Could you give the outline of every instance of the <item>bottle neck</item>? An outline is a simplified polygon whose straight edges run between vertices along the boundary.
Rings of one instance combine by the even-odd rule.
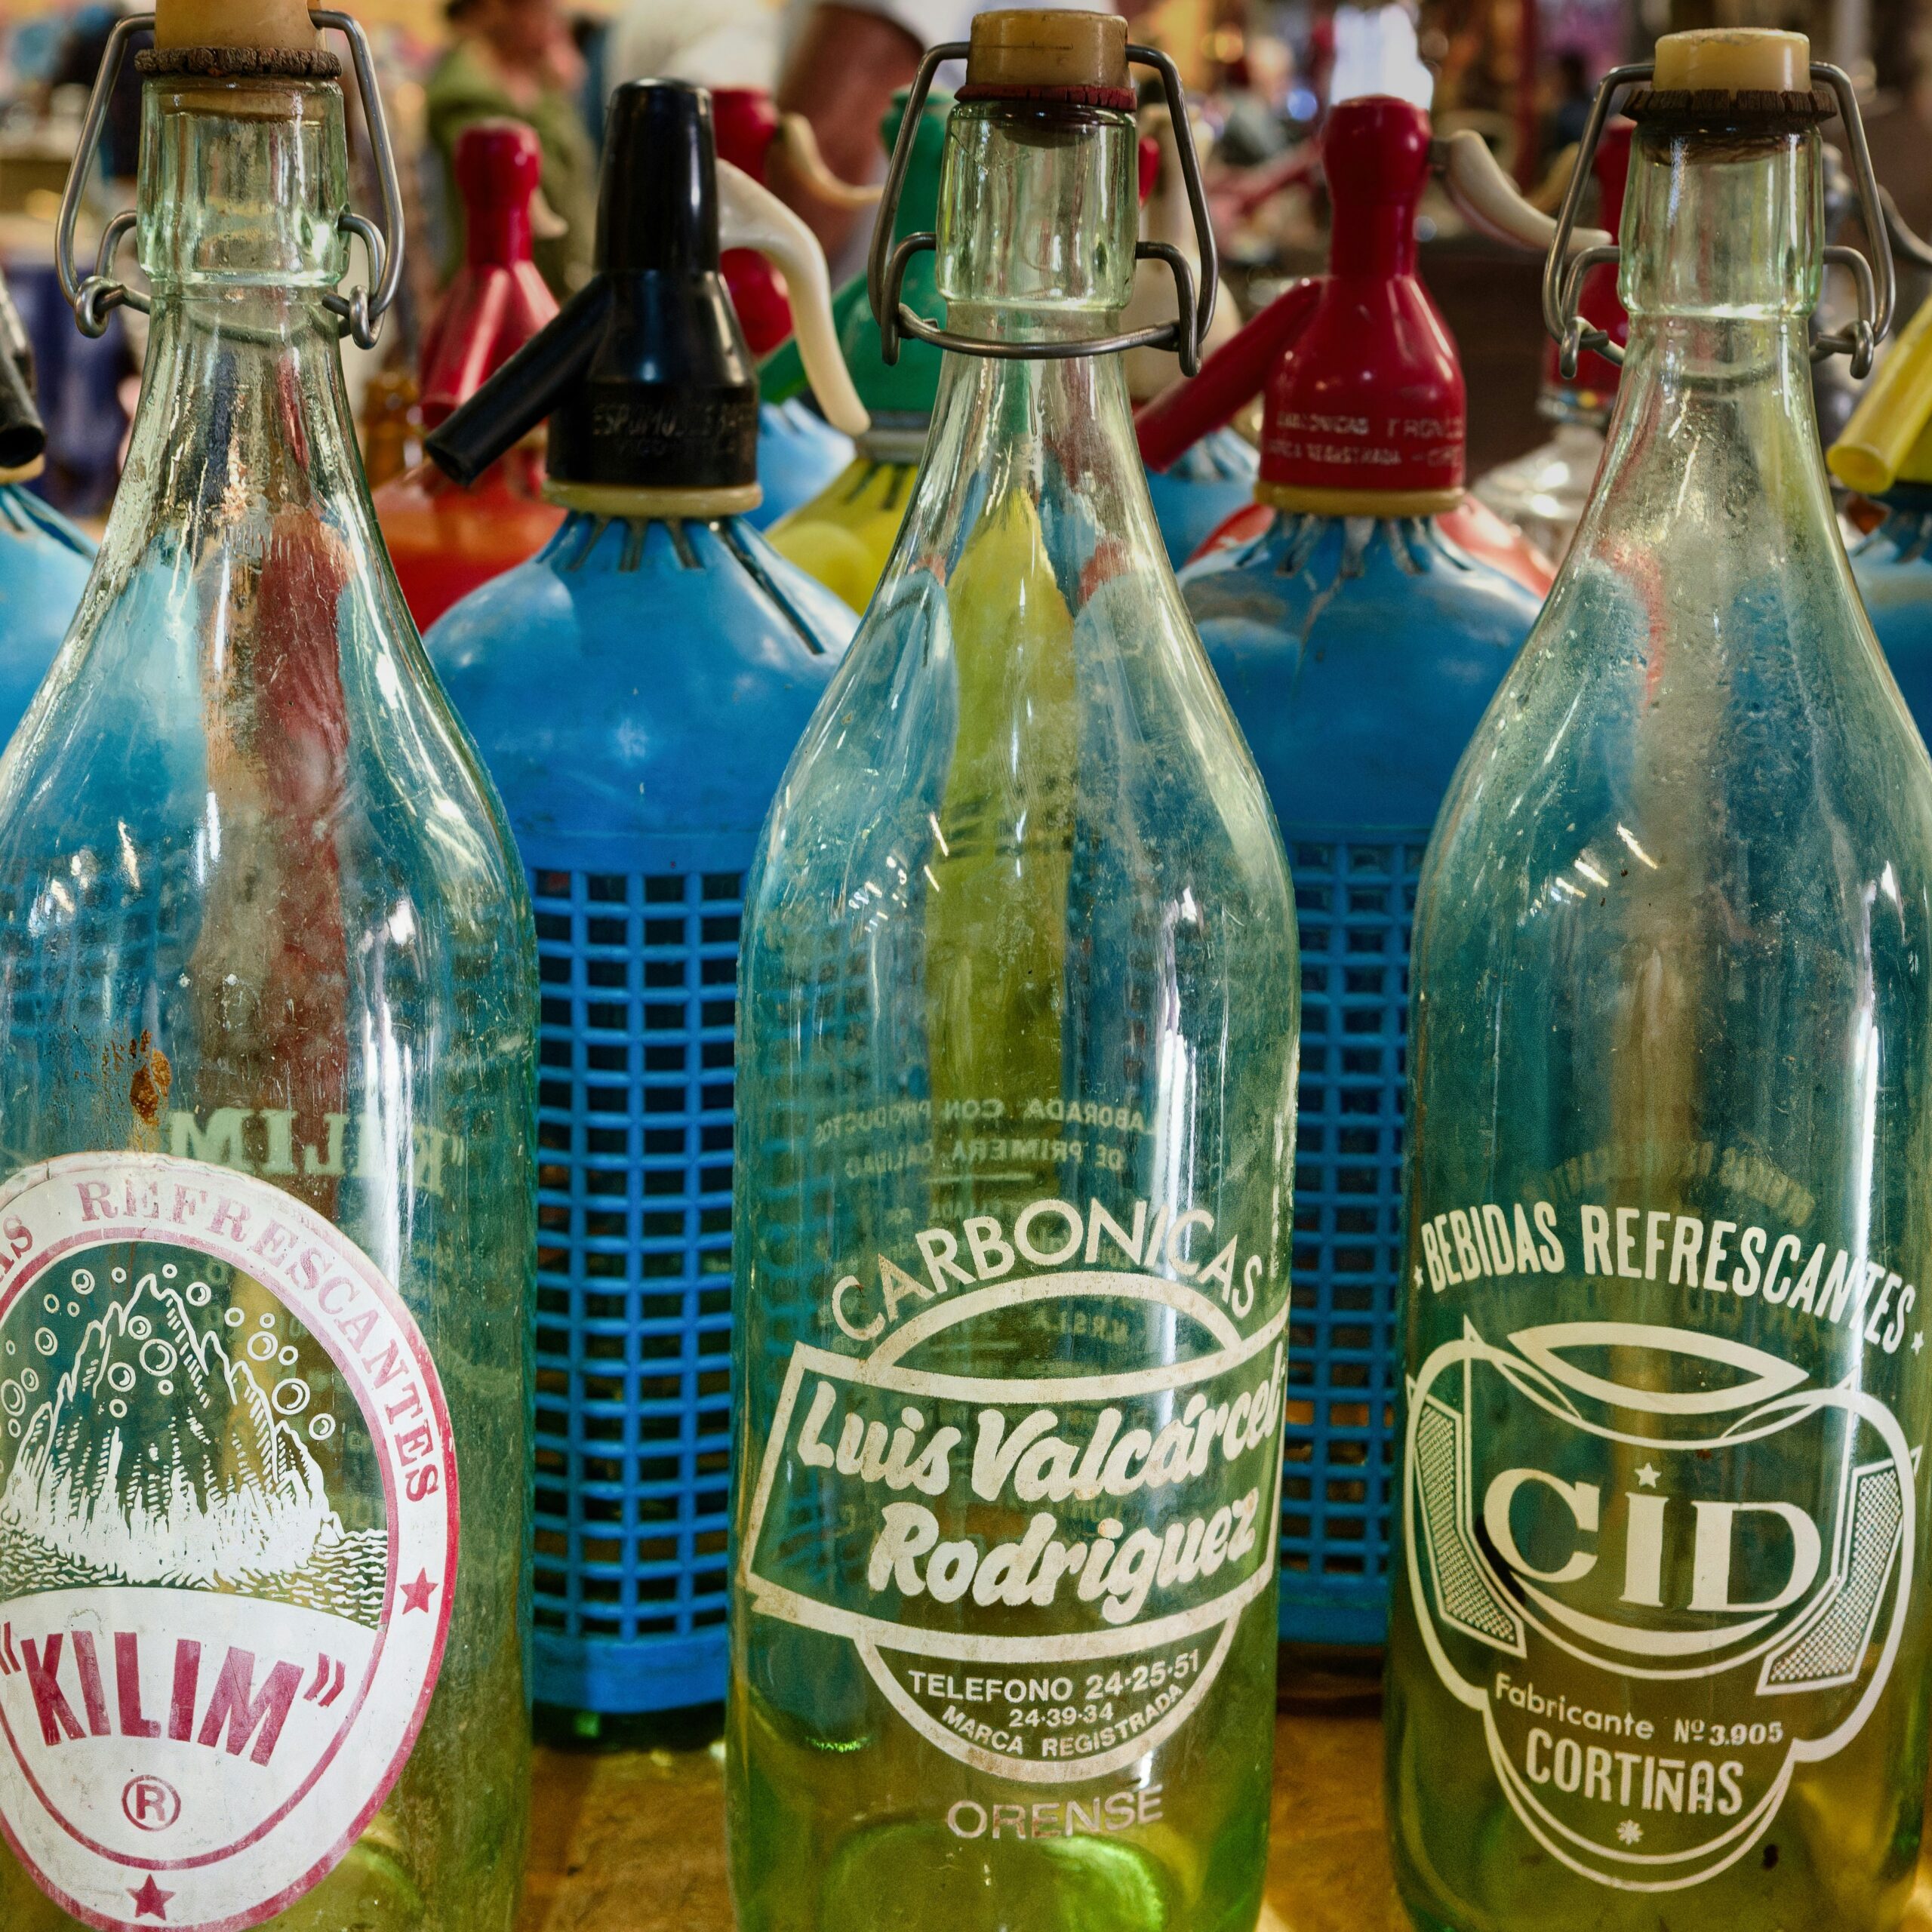
[[[932,569],[974,606],[971,636],[1003,635],[992,606],[1011,605],[1012,634],[1063,625],[1109,582],[1132,575],[1144,599],[1164,597],[1180,611],[1135,442],[1121,355],[1004,359],[948,352],[944,356],[923,469],[881,602],[900,574]],[[974,337],[1012,342],[1083,340],[1114,332],[1132,291],[1137,223],[1136,129],[1131,115],[1109,109],[990,100],[957,106],[949,119],[942,178],[937,279],[951,329]]]
[[[1617,556],[1627,571],[1633,542],[1651,546],[1651,594],[1668,601],[1675,585],[1694,603],[1743,595],[1783,568],[1832,568],[1839,547],[1812,401],[1807,321],[1818,294],[1822,267],[1822,198],[1818,135],[1809,127],[1746,134],[1684,130],[1648,122],[1638,131],[1623,222],[1620,294],[1630,318],[1629,337],[1600,488],[1578,534],[1578,551]],[[1718,513],[1680,516],[1675,509],[1692,494]]]
[[[349,203],[341,91],[334,82],[164,78],[146,84],[139,202],[140,256],[153,288],[149,343],[123,488],[116,494],[103,550],[109,571],[130,571],[159,543],[201,566],[213,552],[226,552],[244,576],[295,543],[313,549],[315,570],[331,577],[352,570],[357,552],[380,556],[342,373],[338,319],[322,303],[347,269],[347,248],[337,220]],[[325,525],[347,540],[346,548],[320,534]],[[223,594],[246,594],[238,579]]]
[[[492,195],[480,197],[469,204],[465,210],[466,261],[471,268],[512,268],[534,259],[534,238],[530,202]]]

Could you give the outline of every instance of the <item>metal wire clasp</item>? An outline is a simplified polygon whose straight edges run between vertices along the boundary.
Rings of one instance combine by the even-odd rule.
[[[868,265],[868,292],[885,364],[895,365],[904,334],[952,351],[1008,360],[1054,359],[1107,354],[1143,346],[1174,350],[1184,374],[1192,377],[1200,367],[1200,346],[1212,321],[1218,289],[1218,255],[1180,75],[1172,59],[1155,48],[1130,44],[1128,60],[1158,72],[1170,109],[1183,180],[1197,235],[1201,272],[1198,289],[1186,258],[1170,243],[1137,242],[1135,260],[1159,260],[1168,266],[1177,285],[1177,313],[1174,321],[1141,330],[1091,339],[1021,342],[983,340],[961,335],[915,314],[899,300],[907,266],[913,254],[937,248],[937,235],[928,230],[908,235],[894,248],[891,238],[922,112],[940,65],[968,57],[969,45],[958,42],[933,47],[920,63],[898,131],[873,232]]]
[[[1871,254],[1831,245],[1823,249],[1823,261],[1852,272],[1858,287],[1860,314],[1847,330],[1816,337],[1809,350],[1814,363],[1841,352],[1850,356],[1853,377],[1861,379],[1869,373],[1877,343],[1890,328],[1895,303],[1895,280],[1882,192],[1876,180],[1852,82],[1842,69],[1816,61],[1809,68],[1810,81],[1829,90],[1838,103]],[[1564,379],[1574,377],[1580,354],[1589,350],[1620,366],[1624,352],[1604,331],[1590,327],[1577,309],[1583,278],[1592,266],[1618,261],[1620,251],[1613,245],[1586,248],[1565,259],[1598,141],[1620,90],[1654,78],[1651,63],[1622,65],[1607,72],[1597,92],[1558,216],[1541,287],[1546,328],[1560,345],[1559,364]]]
[[[139,220],[133,211],[120,211],[106,225],[92,273],[82,276],[75,254],[75,234],[85,186],[94,166],[109,101],[131,36],[154,26],[153,14],[126,15],[114,25],[106,44],[63,195],[56,230],[56,263],[60,283],[84,335],[97,337],[105,331],[110,312],[120,305],[149,313],[150,298],[113,276],[113,264],[120,243]],[[331,291],[321,299],[340,321],[340,330],[365,349],[374,348],[401,280],[405,214],[395,158],[368,43],[361,28],[351,16],[336,10],[312,9],[309,17],[319,27],[341,32],[348,42],[376,162],[383,203],[382,227],[349,210],[337,219],[340,232],[360,237],[368,253],[374,294],[358,285],[346,295]]]

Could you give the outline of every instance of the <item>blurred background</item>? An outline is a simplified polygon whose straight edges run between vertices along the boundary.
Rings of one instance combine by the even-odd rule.
[[[1552,210],[1561,195],[1597,78],[1671,30],[1718,24],[1796,27],[1857,81],[1878,171],[1909,228],[1932,232],[1932,0],[1423,0],[1390,38],[1402,0],[1378,11],[1307,0],[1121,0],[1137,35],[1173,54],[1197,100],[1232,303],[1243,316],[1324,259],[1327,204],[1313,140],[1341,68],[1394,45],[1420,49],[1415,97],[1429,99],[1438,133],[1473,128],[1526,193]],[[894,91],[909,82],[924,45],[964,37],[975,8],[965,0],[365,0],[355,9],[371,35],[404,167],[410,266],[403,308],[375,352],[350,355],[350,376],[375,481],[420,457],[420,411],[415,386],[423,329],[462,252],[451,156],[459,134],[479,120],[513,118],[534,129],[543,152],[535,258],[552,291],[565,298],[589,274],[603,100],[620,81],[652,74],[765,92],[816,137],[811,166],[857,184],[883,173],[877,129]],[[49,467],[34,487],[78,517],[97,517],[111,495],[138,377],[140,318],[122,310],[97,343],[76,334],[53,275],[53,223],[89,91],[118,8],[92,0],[6,0],[0,7],[0,258],[32,335],[49,437]],[[1475,475],[1539,443],[1544,345],[1536,300],[1540,262],[1472,233],[1438,193],[1420,217],[1423,275],[1460,344],[1469,389],[1469,473]],[[838,283],[860,266],[872,217],[861,201],[811,190],[795,141],[773,154],[768,180],[819,232]],[[115,91],[83,229],[132,205],[138,140],[138,82],[130,66]],[[1820,395],[1827,438],[1850,405],[1847,392]],[[358,141],[364,206],[377,207],[366,140]],[[1927,291],[1902,263],[1901,317]],[[1861,241],[1850,208],[1836,238]],[[1826,365],[1827,383],[1845,383],[1842,358]]]

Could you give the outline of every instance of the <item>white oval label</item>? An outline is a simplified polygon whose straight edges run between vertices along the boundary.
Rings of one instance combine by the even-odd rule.
[[[339,1863],[385,1799],[411,1753],[438,1675],[448,1629],[459,1543],[457,1468],[443,1392],[421,1334],[377,1266],[324,1217],[268,1183],[203,1163],[146,1153],[71,1155],[21,1171],[0,1189],[0,1829],[38,1884],[67,1912],[103,1932],[243,1932],[312,1890]]]

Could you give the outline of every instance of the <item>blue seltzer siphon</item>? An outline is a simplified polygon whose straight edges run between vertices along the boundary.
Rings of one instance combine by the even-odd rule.
[[[1893,306],[1884,223],[1850,82],[1794,34],[1717,30],[1662,39],[1654,63],[1607,78],[1553,248],[1545,311],[1566,358],[1616,347],[1576,317],[1576,288],[1604,249],[1562,260],[1592,143],[1615,100],[1636,122],[1620,265],[1629,347],[1595,491],[1543,614],[1469,747],[1434,834],[1415,912],[1403,1509],[1386,1693],[1387,1798],[1401,1897],[1427,1932],[1887,1932],[1902,1924],[1916,1865],[1927,1759],[1925,1442],[1932,1401],[1926,1329],[1932,1278],[1932,770],[1859,605],[1837,530],[1813,411],[1810,361],[1847,351],[1861,373]],[[1837,113],[1876,256],[1830,251],[1860,281],[1858,319],[1839,335],[1807,341],[1823,266],[1820,128]]]
[[[1135,267],[1135,126],[1128,55],[1160,65],[1180,132],[1179,78],[1102,15],[982,14],[971,43],[930,54],[905,127],[942,57],[968,58],[946,137],[938,234],[891,244],[904,138],[879,218],[873,293],[889,361],[903,334],[946,349],[929,449],[891,566],[779,791],[749,885],[742,955],[735,1213],[737,1430],[728,1773],[731,1884],[743,1932],[1249,1932],[1260,1909],[1269,1820],[1299,976],[1289,875],[1263,791],[1182,606],[1151,512],[1118,349],[1158,339],[1191,361],[1213,300],[1213,254],[1190,143],[1183,150],[1203,227],[1201,299],[1181,264],[1176,322],[1121,332]],[[936,246],[945,328],[900,306],[898,281],[918,248]]]
[[[63,214],[63,275],[85,329],[123,300],[152,309],[142,398],[104,543],[73,626],[0,769],[0,1925],[8,1932],[512,1932],[526,1838],[529,1309],[534,1248],[534,948],[526,896],[488,783],[435,685],[377,534],[346,408],[339,337],[369,341],[396,285],[401,211],[365,42],[343,15],[164,1],[143,72],[139,211],[110,225],[93,275],[74,266],[72,220],[135,16],[112,38]],[[318,25],[346,36],[385,191],[380,225],[351,210],[340,63]],[[133,227],[146,293],[115,279],[115,247]],[[372,288],[343,291],[352,229],[368,245]]]

